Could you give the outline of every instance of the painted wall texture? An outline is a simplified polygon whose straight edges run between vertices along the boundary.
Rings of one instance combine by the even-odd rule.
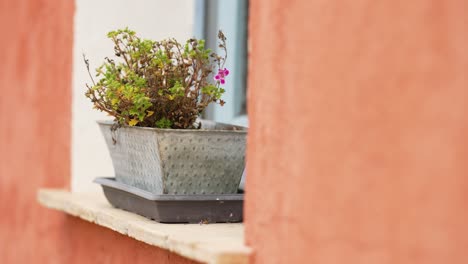
[[[66,255],[57,253],[64,252],[60,245],[66,240],[66,223],[63,215],[52,214],[39,206],[36,202],[36,192],[38,187],[66,187],[69,181],[70,167],[69,156],[70,146],[71,58],[73,1],[46,0],[42,1],[26,0],[15,1],[0,0],[0,31],[2,35],[0,43],[0,210],[0,263],[65,263]]]
[[[199,263],[162,249],[141,242],[127,236],[124,236],[112,230],[98,226],[93,224],[71,216],[67,218],[67,225],[70,227],[67,235],[73,238],[68,240],[67,249],[72,252],[71,256],[65,263],[77,264],[90,263],[107,263],[111,264],[115,263],[124,264],[134,263],[143,264],[151,263],[164,264],[195,264]]]
[[[186,264],[194,262],[155,247],[150,246],[114,232],[39,206],[36,200],[37,189],[42,187],[67,188],[70,182],[71,106],[71,85],[74,2],[61,0],[0,0],[0,31],[2,35],[0,42],[0,211],[0,263],[177,263]]]
[[[251,124],[248,146],[248,176],[246,189],[246,235],[248,244],[255,249],[254,263],[467,263],[468,233],[468,177],[468,23],[466,13],[468,2],[462,0],[430,1],[420,0],[342,1],[332,0],[298,1],[259,0],[251,1],[250,26],[251,53],[249,83],[249,111]]]

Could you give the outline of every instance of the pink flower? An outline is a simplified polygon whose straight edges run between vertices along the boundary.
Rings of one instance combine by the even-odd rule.
[[[218,74],[214,76],[214,80],[220,82],[221,84],[225,84],[225,78],[228,74],[229,76],[229,70],[226,68],[222,69],[220,69],[218,70]]]

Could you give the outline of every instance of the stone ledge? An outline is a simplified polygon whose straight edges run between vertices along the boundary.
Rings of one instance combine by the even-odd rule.
[[[251,252],[250,248],[244,245],[244,231],[243,224],[164,224],[149,220],[141,216],[118,209],[112,207],[101,193],[89,194],[73,193],[64,190],[50,189],[41,189],[38,193],[38,200],[43,206],[61,211],[115,231],[151,245],[165,249],[193,260],[211,264],[240,263],[247,263]]]

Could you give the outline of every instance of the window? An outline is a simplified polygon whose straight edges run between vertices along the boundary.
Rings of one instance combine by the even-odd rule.
[[[202,38],[206,40],[206,45],[213,50],[218,50],[217,43],[217,32],[220,28],[224,32],[227,38],[228,52],[228,59],[225,65],[231,72],[225,86],[226,92],[223,99],[227,102],[224,106],[216,105],[212,105],[207,108],[204,117],[208,119],[212,119],[219,122],[230,123],[247,126],[248,124],[246,104],[247,74],[247,32],[248,10],[248,0],[227,1],[207,0],[197,0],[195,7],[195,23],[194,33],[197,38]]]

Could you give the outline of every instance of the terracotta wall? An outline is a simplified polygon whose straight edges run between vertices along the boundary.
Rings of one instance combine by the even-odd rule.
[[[83,221],[39,206],[36,201],[36,190],[41,187],[67,188],[70,182],[71,68],[74,3],[70,0],[0,0],[0,195],[0,263],[155,263],[195,263],[179,256]]]
[[[70,146],[70,95],[72,27],[73,1],[66,1],[0,0],[0,60],[0,213],[0,263],[22,263],[35,262],[65,263],[66,256],[57,252],[64,252],[59,243],[66,239],[66,228],[63,215],[52,214],[48,211],[39,207],[36,202],[36,191],[39,186],[59,187],[68,187],[70,166],[69,158]]]
[[[248,146],[248,170],[246,216],[246,240],[256,251],[253,260],[260,263],[468,263],[468,213],[466,209],[468,198],[468,24],[466,13],[468,2],[463,0],[432,1],[420,0],[364,0],[360,1],[314,0],[281,1],[277,0],[251,0],[250,27],[251,56],[249,82],[249,110],[251,125]]]

